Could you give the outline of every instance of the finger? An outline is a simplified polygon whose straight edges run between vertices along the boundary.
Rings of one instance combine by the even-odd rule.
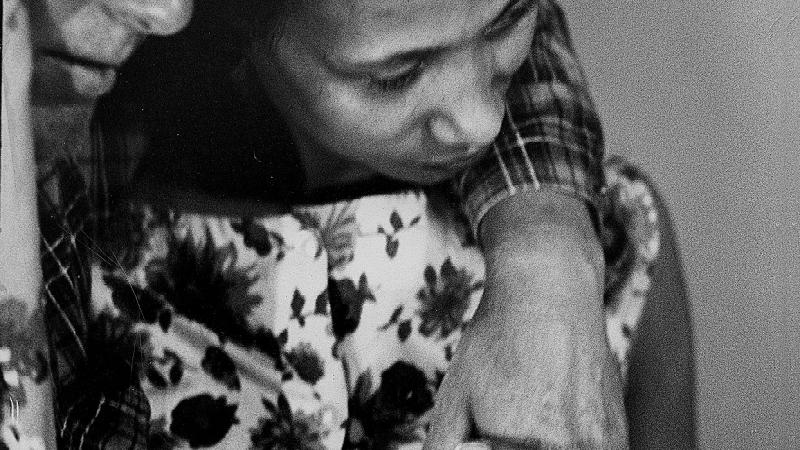
[[[460,444],[468,439],[471,429],[471,420],[465,386],[460,386],[451,366],[451,370],[445,377],[436,397],[436,405],[433,412],[431,425],[423,450],[453,450]]]

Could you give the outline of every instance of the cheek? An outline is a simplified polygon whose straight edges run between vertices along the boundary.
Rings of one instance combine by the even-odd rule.
[[[535,31],[535,24],[532,17],[525,20],[525,23],[521,23],[518,27],[508,38],[497,44],[495,56],[495,62],[499,72],[505,75],[512,75],[517,72],[530,53]]]
[[[421,138],[422,134],[418,119],[414,115],[414,109],[404,104],[387,103],[373,99],[362,93],[356,87],[330,79],[320,90],[324,95],[313,96],[308,100],[313,103],[312,110],[328,136],[327,140],[332,150],[361,159],[368,158],[380,158],[399,159],[413,156],[421,151],[422,145]]]
[[[289,35],[285,35],[276,60],[256,61],[265,71],[273,73],[267,79],[267,87],[273,99],[283,103],[281,108],[286,114],[291,128],[306,135],[308,140],[320,144],[328,150],[346,158],[374,166],[385,160],[400,161],[418,157],[423,151],[423,134],[417,114],[418,108],[409,100],[399,100],[393,101],[372,96],[354,81],[342,79],[329,72],[311,53]]]
[[[316,91],[318,95],[306,98],[304,110],[308,112],[305,132],[313,134],[315,140],[328,150],[348,160],[359,163],[372,170],[390,177],[420,184],[428,184],[440,182],[454,175],[454,170],[442,168],[427,168],[423,164],[430,159],[430,151],[435,152],[435,145],[426,139],[427,135],[414,116],[415,108],[404,105],[388,105],[366,98],[358,92],[353,92],[351,87],[339,86],[334,83],[327,88]]]
[[[57,50],[100,62],[119,64],[125,62],[142,41],[144,35],[129,23],[134,17],[124,18],[117,14],[112,13],[107,4],[98,0],[30,0],[31,26],[31,41],[35,49]],[[116,0],[122,3],[133,0]]]
[[[67,0],[63,1],[55,0],[30,0],[29,5],[32,41],[35,43],[50,44],[55,41],[65,41],[64,34],[74,34],[73,28],[80,24],[80,17],[84,14],[82,10],[88,8],[89,2],[85,0]]]

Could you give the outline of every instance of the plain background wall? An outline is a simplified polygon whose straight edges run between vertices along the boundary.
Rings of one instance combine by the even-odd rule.
[[[703,448],[800,448],[800,0],[748,2],[740,0],[676,1],[672,0],[600,1],[562,0],[572,32],[605,126],[608,152],[625,155],[645,168],[659,185],[673,214],[681,245],[694,313],[700,443]]]

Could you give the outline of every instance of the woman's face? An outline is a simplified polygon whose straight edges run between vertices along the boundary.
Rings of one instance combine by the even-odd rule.
[[[283,115],[299,145],[306,151],[318,151],[341,156],[385,175],[419,183],[431,183],[441,181],[467,166],[471,160],[483,153],[498,133],[505,110],[504,96],[511,78],[524,61],[531,44],[534,30],[536,0],[297,0],[283,14],[280,31],[273,41],[266,37],[253,43],[252,57],[272,100]]]

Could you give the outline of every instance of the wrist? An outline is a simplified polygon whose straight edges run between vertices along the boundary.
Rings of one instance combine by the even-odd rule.
[[[589,312],[599,322],[601,318],[605,268],[601,247],[585,205],[574,197],[548,191],[544,192],[524,192],[508,198],[494,207],[484,219],[481,230],[486,266],[484,302],[493,309],[505,308],[516,314],[534,314],[538,317],[562,319],[566,322],[587,315],[581,311]]]
[[[578,263],[585,263],[592,266],[599,280],[603,281],[605,265],[601,246],[586,206],[580,199],[552,190],[522,192],[505,199],[488,211],[481,224],[479,237],[484,246],[483,250],[489,269],[496,267],[506,270],[513,270],[513,264],[518,264],[520,269],[535,258],[544,258],[545,262],[551,257],[566,258]]]

